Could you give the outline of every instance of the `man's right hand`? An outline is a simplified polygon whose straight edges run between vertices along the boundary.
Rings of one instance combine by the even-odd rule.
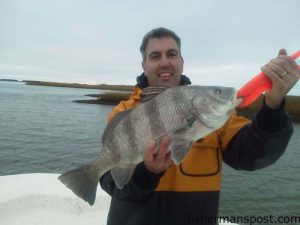
[[[144,163],[146,168],[151,172],[156,174],[160,173],[164,171],[174,163],[171,159],[171,153],[168,148],[170,143],[170,139],[167,135],[162,138],[158,149],[156,153],[156,145],[155,141],[151,140],[148,145],[145,151],[144,156]]]

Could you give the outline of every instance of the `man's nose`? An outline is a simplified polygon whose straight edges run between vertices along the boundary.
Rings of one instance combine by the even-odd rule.
[[[168,67],[170,65],[170,61],[166,55],[165,55],[163,56],[162,57],[160,62],[160,66],[163,67]]]

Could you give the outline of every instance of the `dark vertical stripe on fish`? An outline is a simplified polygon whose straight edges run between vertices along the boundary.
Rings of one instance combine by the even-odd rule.
[[[148,116],[150,125],[151,133],[153,138],[164,134],[166,133],[166,131],[164,127],[164,123],[161,119],[161,117],[159,113],[159,109],[158,105],[157,98],[154,98],[151,102],[151,104],[147,103],[145,103],[145,114]]]
[[[126,132],[127,141],[128,145],[133,147],[136,149],[130,149],[132,150],[132,154],[133,156],[137,156],[138,155],[134,153],[137,153],[138,149],[136,148],[137,146],[137,139],[138,135],[136,133],[136,129],[135,129],[133,124],[134,122],[130,115],[129,117],[124,120],[124,124],[123,125]]]

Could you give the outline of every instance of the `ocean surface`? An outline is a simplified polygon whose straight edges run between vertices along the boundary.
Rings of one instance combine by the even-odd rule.
[[[26,85],[20,82],[0,82],[0,175],[5,175],[27,173],[60,173],[93,160],[97,157],[100,147],[102,133],[106,123],[106,117],[113,107],[100,105],[72,103],[73,100],[88,99],[85,94],[99,94],[101,90],[34,86]],[[236,171],[224,165],[220,209],[220,216],[267,216],[271,215],[275,217],[282,216],[300,216],[300,125],[295,125],[294,134],[286,152],[275,165],[255,172],[248,172]]]

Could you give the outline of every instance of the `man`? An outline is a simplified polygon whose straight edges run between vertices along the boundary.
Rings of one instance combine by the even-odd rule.
[[[254,118],[252,122],[233,113],[231,117],[224,126],[206,137],[194,143],[188,154],[180,165],[173,165],[168,148],[170,140],[167,136],[163,137],[160,143],[150,141],[144,155],[144,161],[138,165],[129,183],[121,190],[116,187],[109,171],[100,178],[101,187],[112,197],[107,223],[109,225],[156,225],[215,224],[218,213],[222,160],[232,167],[241,170],[256,170],[273,164],[283,153],[293,132],[292,123],[284,111],[284,97],[298,80],[300,75],[295,62],[288,57],[285,50],[280,50],[279,55],[261,69],[273,81],[273,88],[265,94],[264,104]],[[109,116],[109,120],[119,112],[135,107],[140,102],[143,89],[148,86],[159,86],[170,87],[190,84],[189,79],[182,75],[184,62],[180,50],[181,45],[179,37],[173,32],[164,28],[157,28],[146,34],[144,38],[140,49],[143,57],[142,65],[144,73],[137,78],[137,84],[129,100],[121,103],[115,107]],[[155,153],[156,145],[159,145],[159,151]]]

